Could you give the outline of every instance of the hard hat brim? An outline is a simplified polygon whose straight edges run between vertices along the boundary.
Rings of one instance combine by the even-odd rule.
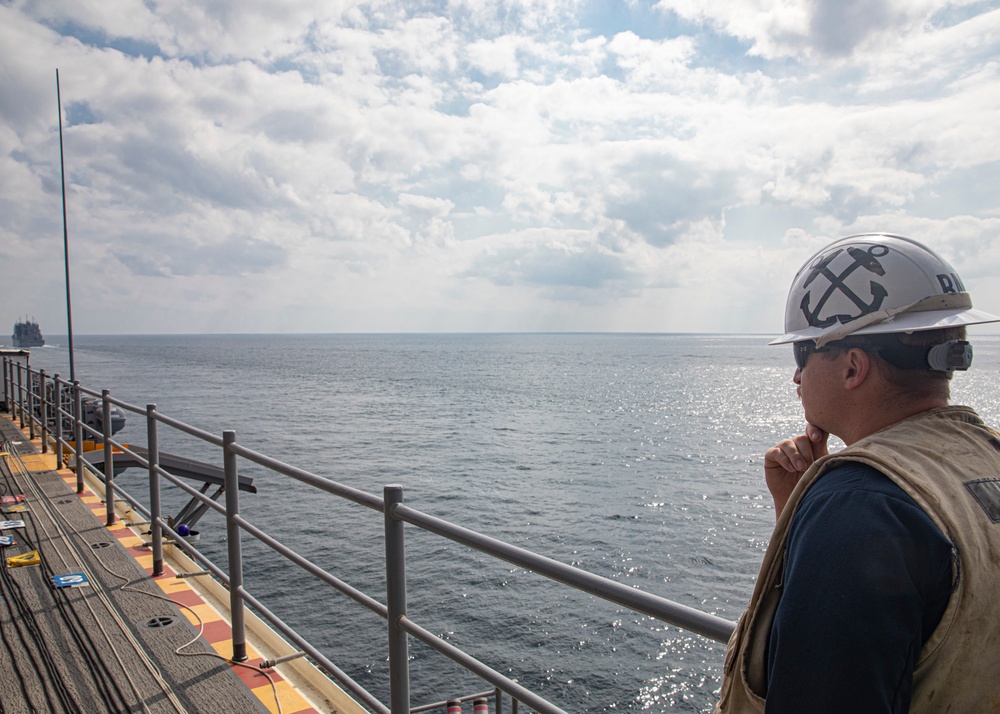
[[[961,308],[963,309],[903,313],[884,321],[867,326],[851,334],[853,335],[895,333],[903,333],[987,323],[1000,322],[1000,317],[974,308]],[[796,331],[790,332],[768,343],[770,346],[818,339],[831,329],[830,327],[809,327]]]

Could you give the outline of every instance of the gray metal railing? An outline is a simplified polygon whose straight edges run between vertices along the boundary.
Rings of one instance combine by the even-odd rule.
[[[122,500],[149,520],[154,575],[163,574],[163,540],[166,536],[229,589],[232,626],[232,661],[246,660],[245,610],[247,606],[319,665],[362,705],[379,714],[408,714],[446,705],[442,702],[410,709],[408,639],[412,636],[495,687],[493,691],[463,698],[495,697],[495,712],[502,712],[502,692],[510,697],[513,713],[521,703],[542,714],[564,712],[559,707],[420,626],[407,613],[404,524],[408,524],[616,604],[720,642],[727,642],[735,626],[732,622],[577,568],[422,512],[405,505],[401,485],[386,485],[381,497],[313,474],[238,444],[235,431],[224,431],[221,438],[158,412],[154,403],[143,409],[113,398],[108,389],[98,392],[51,377],[4,356],[4,396],[10,412],[33,437],[38,426],[44,451],[51,439],[61,465],[65,448],[74,454],[77,491],[83,491],[85,469],[104,481],[107,525],[115,524],[115,501]],[[385,533],[386,605],[332,575],[239,515],[238,457],[329,494],[382,513]],[[388,627],[389,707],[356,682],[243,587],[242,536],[245,532],[312,576],[385,619]],[[158,425],[170,427],[222,450],[225,502],[223,506],[160,466]],[[178,533],[161,512],[161,484],[165,480],[224,517],[226,521],[228,568],[220,568]],[[146,417],[147,458],[111,438],[111,406]],[[115,484],[114,451],[124,452],[148,471],[149,507]],[[82,395],[101,399],[103,430],[83,422]],[[84,439],[91,435],[104,449],[103,473],[84,458]],[[62,419],[73,423],[72,441],[64,438]]]

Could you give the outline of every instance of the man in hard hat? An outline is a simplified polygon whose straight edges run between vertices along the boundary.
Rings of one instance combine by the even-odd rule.
[[[797,367],[794,377],[807,421],[803,433],[769,448],[764,459],[765,477],[778,517],[751,600],[728,646],[718,712],[868,713],[873,712],[1000,712],[1000,436],[967,407],[948,406],[951,373],[969,368],[973,352],[965,337],[966,325],[1000,321],[1000,317],[977,311],[953,267],[920,243],[897,236],[870,233],[837,241],[810,259],[795,277],[786,305],[785,334],[771,344],[792,344]],[[831,455],[826,447],[829,434],[842,438],[846,448]]]

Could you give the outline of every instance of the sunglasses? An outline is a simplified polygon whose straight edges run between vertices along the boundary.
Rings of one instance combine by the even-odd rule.
[[[809,340],[793,343],[793,351],[796,366],[800,371],[804,369],[810,356],[814,353],[819,352],[825,352],[830,351],[831,347],[816,347],[814,342]]]

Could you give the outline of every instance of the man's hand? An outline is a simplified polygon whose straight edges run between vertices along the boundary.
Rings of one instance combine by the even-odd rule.
[[[764,461],[765,481],[774,501],[776,517],[779,517],[792,491],[803,474],[815,460],[829,453],[827,447],[828,433],[808,423],[805,433],[783,441],[768,450],[765,454]]]

